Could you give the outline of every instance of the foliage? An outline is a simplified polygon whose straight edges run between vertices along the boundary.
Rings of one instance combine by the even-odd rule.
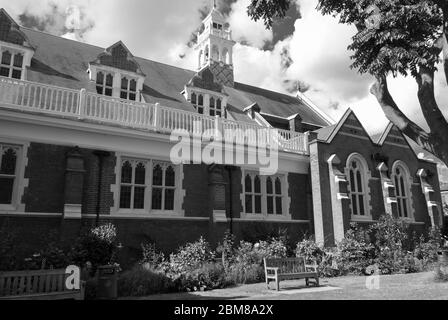
[[[222,263],[222,264],[226,270],[234,261],[235,259],[235,235],[231,234],[229,230],[228,229],[224,235],[222,243],[219,244],[217,249],[217,253],[221,255]]]
[[[158,293],[167,293],[173,291],[175,287],[172,281],[164,274],[139,265],[137,265],[129,271],[126,271],[119,276],[118,283],[118,295],[121,297],[126,297],[131,296],[135,297],[140,296],[145,296]]]
[[[375,253],[375,248],[369,241],[368,231],[358,228],[357,224],[351,224],[350,228],[341,242],[337,244],[337,255],[336,262],[337,262],[339,271],[343,274],[360,274],[364,273],[367,267],[373,264]]]
[[[247,9],[248,14],[255,21],[262,19],[266,27],[269,28],[271,27],[273,23],[275,18],[283,18],[290,6],[290,0],[251,0],[251,3]]]
[[[155,269],[159,268],[161,264],[165,261],[165,257],[163,253],[158,251],[157,250],[155,244],[149,243],[143,243],[141,244],[142,254],[142,259],[140,260],[140,264],[144,265],[148,268]]]
[[[198,291],[211,290],[215,289],[224,288],[228,283],[223,265],[219,263],[208,263],[203,265],[199,268],[189,272],[185,274],[185,276],[181,278],[181,289],[189,291]]]
[[[112,264],[115,262],[116,254],[118,250],[118,246],[116,241],[117,237],[116,229],[114,225],[109,223],[89,230],[84,232],[82,236],[78,238],[69,255],[71,260],[77,265],[81,265],[82,266],[89,262],[93,265],[94,271],[98,266]]]
[[[231,266],[226,275],[228,283],[239,284],[245,284],[256,283],[264,281],[265,272],[263,266],[254,263],[250,264],[246,264],[242,262],[237,262]]]
[[[192,270],[199,267],[205,263],[212,261],[215,257],[215,253],[212,251],[209,243],[205,241],[202,236],[199,240],[193,243],[189,243],[183,247],[179,248],[177,252],[170,255],[169,268],[170,272],[176,274],[181,274]]]

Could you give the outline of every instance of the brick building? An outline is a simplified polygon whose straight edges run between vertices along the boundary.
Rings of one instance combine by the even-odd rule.
[[[409,220],[418,229],[441,224],[441,201],[436,164],[418,158],[405,137],[391,124],[381,136],[370,137],[350,109],[336,124],[303,96],[291,96],[239,83],[234,80],[231,30],[220,13],[214,8],[203,22],[203,27],[197,39],[198,70],[190,71],[133,56],[121,41],[105,49],[20,27],[4,10],[0,10],[0,225],[23,230],[23,241],[38,245],[36,234],[42,237],[54,231],[63,239],[71,239],[78,234],[83,224],[94,224],[96,220],[111,221],[117,226],[120,240],[126,248],[138,248],[142,241],[154,241],[160,249],[169,251],[202,235],[215,244],[229,228],[239,239],[256,240],[286,229],[293,242],[306,234],[314,235],[319,243],[331,245],[340,240],[352,221],[367,224],[374,222],[383,214],[389,214]],[[275,155],[279,170],[267,174],[260,171],[260,163],[215,160],[211,163],[184,159],[179,164],[172,161],[171,153],[177,142],[169,135],[180,128],[202,152],[211,142],[222,143],[219,137],[228,133],[237,133],[232,145],[236,155],[245,159],[262,151]],[[202,129],[210,129],[211,136],[203,136],[194,125],[199,123]]]

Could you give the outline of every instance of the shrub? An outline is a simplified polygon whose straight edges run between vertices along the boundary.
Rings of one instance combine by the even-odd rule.
[[[161,293],[167,293],[173,291],[175,288],[173,282],[167,276],[163,274],[144,267],[140,265],[136,265],[134,268],[121,274],[118,279],[118,295],[121,297],[127,297],[131,296],[135,297]]]
[[[264,267],[259,264],[246,264],[242,262],[237,262],[231,266],[227,272],[226,279],[227,284],[247,284],[263,282],[265,280],[265,276]]]
[[[221,255],[222,264],[226,270],[235,260],[235,250],[234,246],[235,240],[235,236],[228,231],[226,231],[222,243],[219,244],[217,249],[217,253]]]
[[[220,263],[207,263],[199,268],[192,271],[186,273],[184,277],[181,278],[181,289],[189,291],[208,290],[223,288],[227,285],[226,275],[225,273],[224,266]]]
[[[336,260],[339,272],[342,274],[363,274],[368,266],[373,264],[375,256],[375,249],[373,245],[369,243],[367,231],[358,228],[356,224],[351,224],[350,228],[341,242],[337,244],[337,255]]]
[[[140,264],[145,265],[145,267],[150,268],[155,270],[159,268],[165,260],[165,257],[163,253],[156,250],[156,248],[155,244],[150,244],[152,243],[146,244],[142,243],[141,245],[142,253],[142,259],[140,260]]]
[[[260,259],[267,258],[285,258],[287,255],[287,248],[285,243],[283,239],[277,238],[272,238],[268,241],[260,241],[259,243],[255,244],[254,248],[257,252],[258,256],[262,258]]]
[[[104,265],[113,264],[115,261],[116,255],[118,248],[116,241],[117,234],[115,226],[111,223],[94,228],[93,228],[86,232],[84,232],[82,236],[78,238],[69,255],[70,259],[77,265],[84,265],[88,261],[92,263],[94,270],[99,266]]]
[[[316,263],[318,267],[318,271],[321,276],[328,277],[332,277],[337,275],[338,271],[335,266],[336,259],[337,255],[335,253],[333,249],[327,248],[323,248],[317,245],[313,238],[309,237],[304,239],[297,244],[295,253],[297,258],[302,256],[307,264],[311,264]]]
[[[438,264],[435,269],[434,274],[434,280],[437,282],[447,282],[448,280],[448,273],[447,269]]]
[[[169,272],[173,274],[181,274],[195,269],[201,267],[205,263],[212,261],[215,257],[215,253],[211,249],[209,243],[205,241],[202,236],[199,240],[193,243],[189,243],[183,247],[179,248],[177,252],[170,255]]]
[[[438,253],[441,247],[441,242],[442,238],[441,234],[440,229],[436,228],[432,228],[428,233],[428,239],[425,239],[424,235],[421,235],[416,241],[415,239],[414,257],[421,261],[422,266],[422,270],[428,270],[432,268],[438,259]]]

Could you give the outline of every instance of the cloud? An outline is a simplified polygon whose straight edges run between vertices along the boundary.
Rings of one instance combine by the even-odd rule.
[[[285,93],[294,94],[298,91],[303,92],[334,119],[338,119],[348,107],[352,108],[370,132],[376,132],[386,127],[387,121],[376,100],[368,91],[374,79],[350,69],[350,52],[347,47],[356,31],[353,27],[340,24],[336,18],[322,15],[316,11],[317,0],[296,0],[295,5],[289,12],[289,18],[275,24],[273,30],[266,30],[262,22],[254,22],[247,15],[248,0],[219,0],[216,5],[227,15],[235,40],[239,41],[234,48],[234,73],[237,81]],[[5,8],[16,21],[27,26],[71,39],[84,41],[98,46],[107,47],[119,40],[123,41],[134,55],[180,67],[195,70],[197,66],[197,53],[188,44],[192,34],[200,26],[202,18],[209,12],[211,0],[164,0],[56,0],[0,0],[0,6]],[[418,104],[415,81],[409,78],[390,79],[390,89],[397,103],[409,117],[421,125],[426,125]],[[436,80],[436,96],[444,112],[448,113],[448,90],[442,72],[438,72]]]

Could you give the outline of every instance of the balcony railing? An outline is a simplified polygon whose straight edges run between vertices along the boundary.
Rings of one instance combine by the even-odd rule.
[[[281,151],[286,151],[303,154],[308,154],[308,136],[302,133],[265,127],[254,124],[234,121],[166,107],[156,104],[132,102],[109,97],[88,92],[84,89],[78,91],[66,88],[51,86],[43,84],[0,77],[0,107],[16,110],[33,112],[56,116],[62,116],[78,121],[84,120],[136,129],[147,130],[166,134],[170,134],[175,130],[183,130],[195,136],[199,136],[204,139],[210,139],[210,135],[203,135],[204,131],[208,130],[212,138],[220,137],[224,139],[229,138],[229,134],[239,144],[254,146],[265,146],[269,148],[276,146]]]

